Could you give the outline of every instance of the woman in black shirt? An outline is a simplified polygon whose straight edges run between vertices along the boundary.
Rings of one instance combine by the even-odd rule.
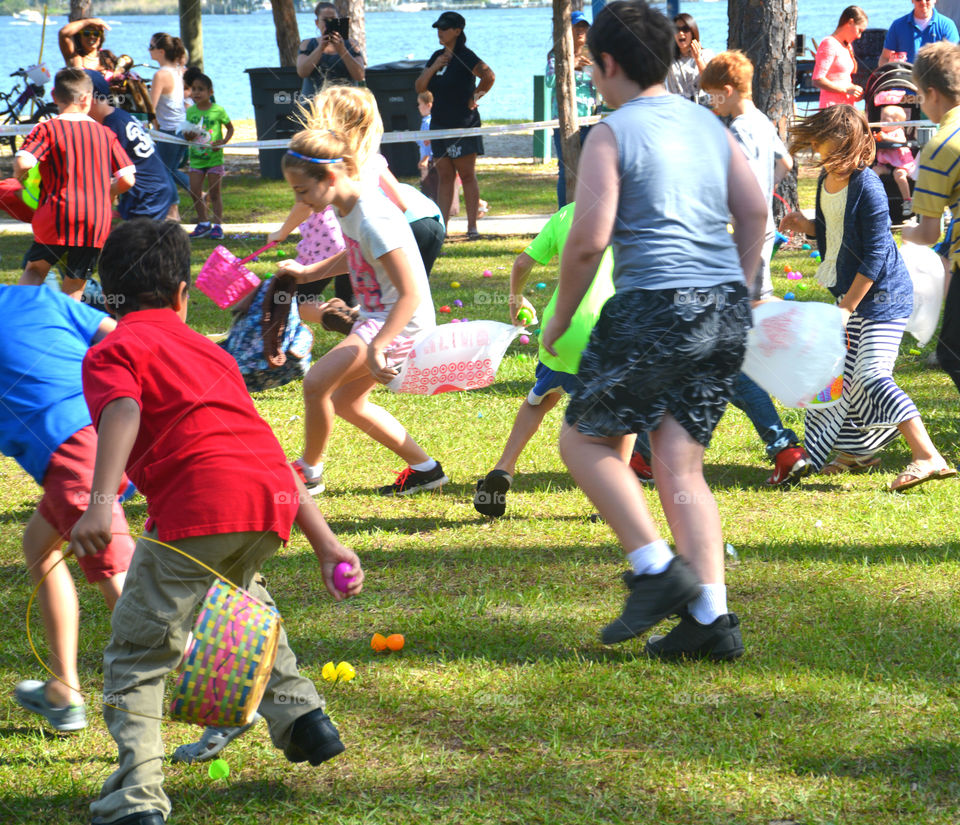
[[[338,16],[335,6],[328,2],[320,2],[315,6],[316,24],[321,34],[320,39],[312,38],[301,42],[296,66],[298,75],[303,79],[301,96],[312,98],[325,82],[344,83],[355,85],[364,80],[365,73],[362,56],[350,40],[346,40],[336,31],[326,33],[326,20],[336,20]]]
[[[495,74],[477,55],[465,46],[464,18],[456,12],[444,12],[432,26],[438,30],[438,38],[443,48],[433,53],[415,85],[418,93],[429,90],[434,97],[430,130],[479,127],[481,123],[477,107],[478,100],[494,85]],[[475,168],[477,155],[483,153],[482,137],[477,136],[452,139],[431,139],[431,148],[439,177],[439,204],[446,226],[452,208],[455,178],[459,174],[463,189],[468,225],[467,237],[471,240],[478,240],[477,222],[479,207],[479,191]]]

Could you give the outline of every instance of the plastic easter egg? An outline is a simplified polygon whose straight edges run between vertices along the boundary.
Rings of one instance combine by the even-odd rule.
[[[545,282],[538,282],[536,285],[536,289],[539,290],[545,290],[547,286]]]
[[[521,335],[519,338],[519,342],[524,345],[529,344],[530,340],[529,336],[527,335]]]
[[[451,288],[456,289],[460,287],[460,283],[457,281],[453,281],[449,284]]]
[[[459,308],[463,306],[463,302],[459,299],[455,299],[453,302],[453,306]]]
[[[451,321],[451,323],[459,323],[461,322],[459,318],[452,318]]]
[[[356,676],[356,672],[352,665],[342,660],[336,667],[335,671],[336,675],[341,682],[348,682]]]
[[[215,759],[210,764],[208,768],[208,775],[213,780],[218,780],[227,778],[231,772],[228,763],[222,759]]]
[[[447,305],[444,305],[440,307],[438,311],[442,313],[450,313],[451,311],[451,307]]]
[[[528,307],[522,307],[517,314],[517,319],[522,323],[526,325],[527,324],[533,323],[534,318],[534,314]]]
[[[804,243],[801,248],[801,249],[805,251],[811,249],[811,245],[808,243]]]
[[[321,675],[324,680],[328,682],[335,682],[337,679],[337,670],[332,661],[326,663],[321,670]]]
[[[374,633],[371,639],[370,646],[376,652],[383,652],[387,647],[387,642],[386,637],[379,633]]]
[[[354,579],[348,575],[352,569],[352,564],[345,562],[341,562],[335,566],[333,573],[333,582],[336,589],[343,593],[346,593]]]
[[[796,296],[793,292],[787,292],[784,296],[784,300],[789,301],[794,300]]]
[[[493,272],[492,274],[491,270],[487,269],[483,271],[482,276],[486,278],[488,278],[492,277]]]
[[[392,651],[400,651],[404,646],[404,638],[402,634],[392,634],[386,638],[386,646]]]

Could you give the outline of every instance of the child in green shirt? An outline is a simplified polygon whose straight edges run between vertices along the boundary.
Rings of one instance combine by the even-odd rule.
[[[222,147],[233,137],[234,128],[224,108],[213,101],[213,87],[211,79],[206,74],[196,74],[189,90],[194,103],[186,112],[186,121],[197,128],[183,130],[188,137],[195,136],[196,144],[190,147],[188,156],[190,191],[198,217],[198,222],[190,237],[195,238],[208,237],[219,240],[223,238],[221,182],[224,174]],[[203,189],[205,177],[207,181],[207,195],[213,215],[213,224],[209,222]]]

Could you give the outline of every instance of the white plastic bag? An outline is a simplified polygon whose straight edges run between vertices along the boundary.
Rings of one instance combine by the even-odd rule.
[[[767,301],[753,309],[754,326],[749,333],[743,371],[767,392],[789,407],[801,408],[826,405],[838,399],[822,399],[824,388],[835,387],[838,376],[842,378],[847,345],[839,307],[819,302]]]
[[[914,292],[913,296],[914,302],[913,310],[905,329],[915,337],[920,346],[926,345],[936,332],[942,307],[945,275],[940,257],[931,248],[911,243],[903,243],[900,252],[911,276]]]
[[[396,392],[426,395],[435,395],[443,392],[467,390],[488,386],[494,382],[497,370],[509,345],[515,337],[523,332],[523,328],[494,321],[484,320],[444,324],[421,334],[405,359],[399,366],[399,374],[386,386]]]

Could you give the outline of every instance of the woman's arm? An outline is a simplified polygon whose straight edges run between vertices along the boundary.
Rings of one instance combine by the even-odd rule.
[[[150,94],[152,106],[155,111],[161,95],[170,93],[173,88],[173,78],[169,69],[162,67],[154,74],[150,84]]]
[[[354,55],[347,47],[347,45],[338,33],[333,33],[331,37],[340,57],[350,76],[355,82],[360,83],[365,79],[365,69],[362,57],[358,54]]]
[[[387,364],[383,352],[397,336],[401,334],[413,316],[422,299],[420,292],[414,280],[411,266],[404,248],[396,248],[378,258],[392,284],[397,290],[399,297],[387,316],[382,327],[370,343],[367,350],[367,365],[372,375],[378,382],[387,383],[396,376],[396,370]]]
[[[468,103],[468,109],[475,109],[479,101],[492,87],[495,81],[495,76],[492,70],[482,60],[473,68],[473,74],[481,80],[475,90],[472,98]]]
[[[304,79],[310,76],[317,66],[326,44],[324,38],[320,38],[316,47],[313,51],[308,54],[303,54],[309,43],[309,39],[301,42],[297,58],[296,68],[298,76]]]
[[[430,81],[439,70],[447,65],[450,61],[452,54],[450,50],[445,49],[433,62],[427,65],[415,82],[415,89],[419,94],[427,90]]]
[[[304,222],[312,213],[312,209],[304,204],[297,202],[291,209],[280,229],[267,235],[267,242],[282,242],[286,240],[295,228]]]
[[[553,345],[567,329],[576,310],[590,286],[604,251],[609,243],[615,221],[620,189],[618,150],[612,130],[602,122],[591,130],[584,145],[576,190],[576,204],[573,222],[561,258],[560,276],[554,315],[543,332],[541,342],[549,353],[556,355]]]
[[[82,58],[76,51],[74,36],[88,26],[99,28],[102,32],[111,29],[101,18],[82,18],[68,23],[59,30],[58,41],[61,52],[68,67],[77,66],[82,67]]]

